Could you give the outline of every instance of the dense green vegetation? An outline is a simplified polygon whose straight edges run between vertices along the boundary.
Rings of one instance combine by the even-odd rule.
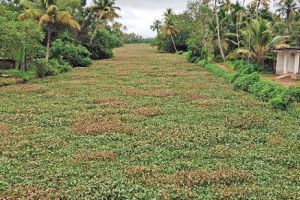
[[[187,63],[184,58],[170,54],[160,54],[148,45],[130,45],[116,50],[114,59],[94,62],[90,68],[79,68],[67,73],[41,80],[34,80],[27,84],[9,86],[0,89],[1,104],[0,111],[0,199],[32,198],[91,199],[296,199],[299,195],[299,116],[294,116],[286,112],[273,110],[269,105],[246,93],[234,90],[231,84],[195,64]]]
[[[245,0],[241,4],[238,0],[234,3],[231,1],[218,1],[220,0],[204,1],[190,1],[185,12],[179,14],[174,13],[172,9],[167,9],[162,20],[155,20],[151,29],[158,33],[153,45],[157,45],[159,50],[170,52],[181,51],[189,51],[189,60],[194,61],[205,59],[221,60],[230,59],[249,59],[249,62],[259,64],[262,69],[268,67],[269,62],[274,61],[274,55],[269,53],[269,49],[284,46],[299,47],[300,33],[300,3],[296,0],[274,0],[275,6],[270,10],[271,1],[253,0],[251,4],[245,4]]]
[[[0,65],[1,73],[10,78],[8,79],[0,78],[0,86],[22,81],[26,81],[37,76],[42,77],[54,75],[71,70],[70,66],[75,67],[87,67],[92,63],[92,59],[101,59],[110,58],[114,55],[111,49],[122,46],[127,37],[125,37],[124,26],[114,20],[119,17],[117,12],[121,9],[115,5],[115,1],[111,0],[94,0],[90,6],[87,6],[85,1],[73,0],[33,0],[35,1],[27,0],[16,1],[8,0],[1,0],[0,9]]]
[[[295,105],[297,106],[299,105],[295,103],[300,103],[300,87],[293,86],[288,88],[286,88],[277,83],[269,81],[261,80],[258,73],[256,68],[240,60],[231,63],[235,66],[234,67],[237,72],[235,73],[228,72],[221,69],[213,63],[206,60],[203,60],[198,62],[199,65],[211,71],[215,74],[219,76],[223,77],[232,82],[234,89],[238,89],[254,94],[258,98],[263,101],[268,102],[272,105],[272,107],[277,109],[286,110],[290,108],[293,110]]]
[[[185,12],[178,14],[174,13],[172,9],[167,9],[162,20],[155,20],[150,28],[158,34],[153,43],[160,51],[173,52],[180,54],[184,54],[189,61],[195,63],[199,63],[205,67],[219,61],[231,61],[235,67],[236,73],[230,80],[236,89],[240,89],[254,94],[259,98],[272,104],[274,108],[287,109],[296,102],[299,103],[300,92],[300,88],[290,88],[286,89],[274,83],[260,81],[258,72],[274,71],[274,67],[276,58],[274,54],[269,51],[273,48],[292,47],[300,47],[300,2],[295,0],[277,0],[275,6],[275,13],[270,8],[270,1],[252,1],[252,3],[246,6],[245,0],[241,6],[238,0],[235,4],[230,1],[193,1],[189,2]]]

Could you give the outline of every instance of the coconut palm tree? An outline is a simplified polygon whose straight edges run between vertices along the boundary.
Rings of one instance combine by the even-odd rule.
[[[18,19],[23,20],[28,19],[32,19],[36,20],[41,27],[46,26],[48,34],[47,41],[46,62],[48,62],[50,54],[50,47],[52,30],[54,25],[58,23],[61,23],[73,28],[76,30],[80,30],[80,26],[73,18],[70,12],[73,6],[79,5],[77,0],[37,0],[33,1],[25,0],[20,0],[20,4],[26,8],[28,8],[20,15],[19,15]]]
[[[244,6],[240,5],[240,3],[238,2],[235,4],[233,4],[233,10],[234,10],[233,12],[236,17],[235,25],[236,35],[237,43],[237,47],[240,48],[240,30],[241,26],[243,23],[243,18],[245,15],[245,10]]]
[[[256,9],[256,17],[258,20],[259,14],[259,8],[260,10],[261,5],[266,9],[268,9],[270,5],[270,0],[252,0],[251,5],[252,7]]]
[[[96,16],[96,25],[90,41],[91,44],[98,31],[102,23],[107,20],[109,21],[113,21],[115,18],[119,18],[121,16],[116,12],[121,9],[115,5],[115,0],[93,0],[93,4],[90,9],[91,9],[92,12],[95,12]]]
[[[178,30],[177,30],[173,21],[173,18],[171,17],[167,17],[165,20],[164,25],[162,27],[162,33],[166,36],[171,37],[172,42],[175,50],[177,53],[177,48],[174,40],[174,36],[176,37],[177,32],[178,34]]]
[[[253,21],[249,26],[249,30],[248,28],[244,30],[241,31],[245,38],[251,38],[250,50],[247,48],[242,48],[238,49],[234,52],[229,55],[228,58],[234,58],[239,56],[243,56],[246,57],[249,55],[256,60],[258,64],[263,65],[264,63],[264,59],[265,55],[270,49],[275,47],[279,45],[283,45],[289,38],[288,36],[275,36],[271,23],[264,19],[260,19],[258,20],[253,20]]]
[[[166,18],[170,17],[174,15],[174,12],[172,8],[167,8],[164,14],[165,19]]]
[[[291,28],[291,24],[290,26],[292,15],[296,13],[298,9],[300,9],[299,5],[297,3],[298,0],[280,0],[275,4],[277,8],[278,7],[276,11],[277,12],[281,15],[285,17],[285,20],[288,26],[288,30],[290,33]]]
[[[160,20],[155,20],[151,26],[150,25],[150,29],[157,32],[158,35],[159,33],[159,31],[161,27],[162,23]]]

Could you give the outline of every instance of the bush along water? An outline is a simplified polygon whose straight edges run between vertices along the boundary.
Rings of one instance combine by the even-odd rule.
[[[258,73],[258,67],[254,65],[248,64],[242,61],[237,61],[233,63],[234,67],[237,72],[238,73],[234,75],[221,69],[212,63],[207,61],[199,61],[198,64],[202,66],[217,75],[225,78],[231,81],[235,89],[239,89],[253,94],[261,100],[270,103],[272,107],[277,109],[286,110],[290,108],[294,103],[300,103],[300,87],[292,87],[286,88],[278,84],[269,81],[261,80]]]
[[[91,58],[95,60],[112,58],[113,56],[113,48],[119,47],[122,46],[122,42],[116,35],[105,29],[100,29],[102,30],[98,31],[92,43],[88,42],[84,43],[87,48],[91,53]]]
[[[45,78],[43,77],[58,75],[56,74],[67,72],[71,70],[72,68],[72,66],[67,62],[62,60],[54,59],[50,59],[48,63],[43,59],[44,60],[40,60],[36,65],[36,76],[40,78]]]
[[[52,52],[52,58],[56,59],[60,59],[65,61],[67,62],[74,67],[86,67],[92,63],[92,61],[90,57],[91,55],[89,51],[83,46],[75,41],[74,36],[73,38],[71,34],[65,33],[63,35],[52,43],[51,54]]]

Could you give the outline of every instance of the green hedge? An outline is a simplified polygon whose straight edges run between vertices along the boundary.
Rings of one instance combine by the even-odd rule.
[[[269,81],[261,80],[257,71],[257,67],[243,63],[242,61],[238,61],[234,62],[234,67],[238,73],[234,75],[220,68],[214,64],[210,62],[204,61],[199,61],[198,64],[202,66],[217,75],[231,81],[235,89],[239,89],[253,94],[260,99],[265,102],[269,102],[272,107],[277,109],[286,110],[291,107],[295,103],[300,103],[300,87],[292,87],[286,88],[278,84]]]

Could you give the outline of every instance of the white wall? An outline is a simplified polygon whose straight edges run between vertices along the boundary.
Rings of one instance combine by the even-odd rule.
[[[283,74],[284,70],[284,52],[279,52],[277,56],[277,57],[276,74],[280,74],[279,75]],[[285,52],[287,56],[287,73],[293,73],[294,71],[295,55],[296,54],[292,53]]]

